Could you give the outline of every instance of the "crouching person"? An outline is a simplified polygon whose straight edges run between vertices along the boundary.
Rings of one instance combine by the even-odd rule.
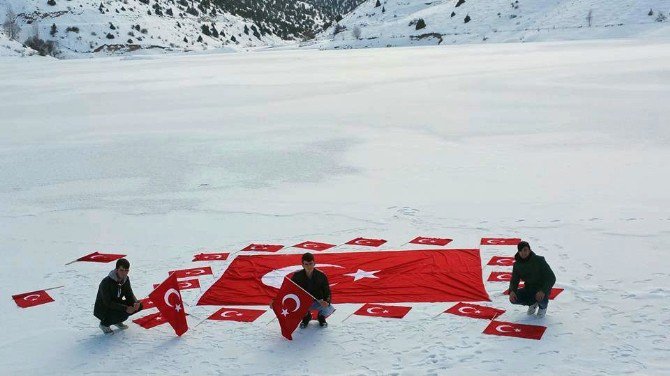
[[[109,273],[100,283],[94,307],[94,316],[100,320],[99,328],[106,334],[114,334],[110,326],[114,325],[120,329],[126,329],[129,327],[123,323],[130,316],[142,310],[142,305],[134,295],[128,275],[130,264],[128,260],[123,258],[116,261],[116,268]]]

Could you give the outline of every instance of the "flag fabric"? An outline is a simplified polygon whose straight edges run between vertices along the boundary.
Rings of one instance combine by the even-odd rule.
[[[162,313],[158,312],[137,319],[131,320],[135,323],[146,329],[149,329],[159,325],[164,324],[168,322],[161,314]]]
[[[352,239],[345,244],[352,245],[365,246],[374,247],[378,247],[386,243],[386,240],[382,239],[371,239],[359,237],[360,238]]]
[[[283,337],[292,340],[292,334],[295,330],[302,319],[307,313],[315,298],[289,279],[285,277],[282,284],[273,301],[273,310],[278,319]]]
[[[450,243],[452,239],[443,238],[439,238],[421,237],[419,236],[409,242],[413,244],[430,245],[445,246]]]
[[[282,249],[283,245],[258,244],[257,244],[251,244],[241,250],[244,251],[248,251],[269,252],[276,252]]]
[[[564,289],[562,288],[552,288],[550,292],[549,299],[552,300],[556,298]],[[524,283],[522,282],[520,282],[518,286],[518,288],[522,288],[524,287]],[[509,288],[502,293],[505,295],[509,295]]]
[[[178,281],[178,284],[179,290],[197,289],[200,288],[200,284],[198,279],[196,278],[192,278],[194,279],[190,279]],[[160,285],[158,284],[154,284],[153,287],[156,288]]]
[[[324,251],[331,248],[335,247],[335,245],[326,243],[315,242],[311,241],[307,241],[294,245],[293,247],[316,251]]]
[[[107,263],[127,256],[123,254],[107,254],[95,252],[88,255],[80,257],[77,261],[90,262]]]
[[[183,335],[188,329],[188,325],[186,319],[186,314],[176,275],[173,273],[149,294],[149,298],[153,301],[160,313],[173,328],[178,336]]]
[[[140,302],[142,304],[142,308],[144,309],[155,308],[155,305],[151,299],[147,297],[148,298],[141,299]],[[157,288],[157,285],[156,286]]]
[[[48,303],[55,301],[45,290],[37,290],[39,291],[34,291],[20,294],[12,296],[16,303],[20,308],[27,308]]]
[[[178,279],[182,278],[195,277],[203,275],[214,275],[210,266],[205,267],[185,269],[170,271],[169,274],[175,274]]]
[[[488,278],[487,281],[492,282],[509,282],[511,279],[512,273],[510,272],[491,272],[491,273]]]
[[[522,240],[518,238],[482,238],[481,241],[481,245],[517,245]]]
[[[520,338],[540,340],[546,329],[546,327],[542,326],[522,324],[498,321],[491,321],[483,332],[485,334],[501,336],[515,337]]]
[[[429,302],[490,301],[482,279],[482,268],[479,250],[474,249],[330,253],[319,254],[316,260],[316,267],[327,275],[334,301],[338,303],[366,303],[371,301],[383,303],[418,302]],[[302,269],[300,255],[260,255],[236,257],[223,274],[199,299],[197,305],[264,305],[275,296],[283,281],[284,277]]]
[[[486,265],[497,266],[512,266],[516,262],[515,261],[514,257],[493,256]]]
[[[193,262],[200,261],[224,261],[228,259],[229,253],[202,253],[194,255]]]
[[[400,319],[404,317],[411,309],[411,307],[399,306],[384,305],[378,304],[371,304],[367,303],[358,310],[354,312],[354,314],[364,316],[384,317],[391,318],[396,318]]]
[[[473,318],[480,319],[492,320],[497,317],[503,314],[506,311],[500,309],[468,303],[460,302],[443,312],[446,313]]]
[[[263,310],[247,309],[233,308],[222,308],[208,317],[209,320],[229,321],[248,322],[253,322],[259,317],[267,311]]]

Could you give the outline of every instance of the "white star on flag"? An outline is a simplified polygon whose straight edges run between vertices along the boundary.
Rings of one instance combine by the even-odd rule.
[[[358,269],[356,273],[352,273],[344,274],[345,275],[354,277],[354,281],[357,281],[364,278],[380,278],[374,275],[374,273],[376,273],[380,271],[381,270],[373,271],[366,271],[359,269]]]
[[[281,315],[282,314],[284,316],[288,316],[288,314],[289,314],[287,309],[282,309]]]
[[[175,309],[178,313],[181,309],[181,306],[178,304],[175,305]]]

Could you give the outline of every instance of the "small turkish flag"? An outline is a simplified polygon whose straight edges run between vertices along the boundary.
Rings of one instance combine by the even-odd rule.
[[[210,320],[231,321],[246,322],[253,322],[259,317],[267,311],[263,310],[245,309],[231,308],[222,308],[207,318]]]
[[[489,276],[487,280],[487,281],[494,282],[509,282],[511,279],[512,273],[508,272],[492,272]]]
[[[416,237],[416,238],[409,242],[409,243],[426,245],[430,245],[445,246],[450,243],[453,239],[441,238],[440,238],[418,237]]]
[[[463,303],[461,302],[443,312],[461,316],[480,319],[492,320],[496,317],[501,315],[506,311],[500,309],[467,303]]]
[[[179,281],[178,282],[179,290],[195,289],[200,288],[200,284],[198,278],[193,278],[195,279],[190,279]],[[160,285],[158,284],[154,284],[153,287],[156,288]]]
[[[175,331],[179,337],[188,330],[188,325],[186,319],[186,314],[176,275],[176,273],[173,273],[153,291],[149,294],[149,298],[152,300],[163,317],[168,321]]]
[[[281,329],[282,335],[289,340],[292,340],[292,334],[295,330],[302,319],[307,313],[315,298],[292,281],[289,278],[285,277],[281,286],[272,304],[273,310],[278,319]]]
[[[202,253],[194,255],[193,262],[198,261],[224,261],[228,259],[229,253]]]
[[[370,304],[368,303],[363,306],[353,314],[367,316],[383,317],[394,318],[403,318],[411,309],[411,307],[399,306],[384,305],[378,304]]]
[[[164,324],[168,322],[161,314],[162,313],[158,312],[133,320],[132,321],[146,329],[149,329],[159,325]]]
[[[241,250],[244,251],[252,251],[271,252],[276,252],[282,249],[283,245],[258,244],[257,244],[251,244]]]
[[[155,308],[155,305],[151,299],[147,297],[148,298],[141,299],[140,302],[142,304],[142,308],[144,309]],[[157,285],[156,286],[157,288]]]
[[[170,270],[169,274],[176,274],[177,278],[181,278],[194,277],[204,275],[213,275],[212,268],[208,266],[206,267],[194,268],[171,271]]]
[[[481,245],[517,245],[521,240],[522,239],[516,238],[482,238],[481,241]]]
[[[317,251],[322,251],[335,247],[335,245],[326,243],[315,242],[309,241],[305,241],[307,242],[300,243],[293,246],[293,247]]]
[[[499,266],[512,266],[516,262],[515,261],[514,257],[509,257],[493,256],[486,265]]]
[[[359,237],[348,242],[345,244],[352,245],[367,246],[374,247],[378,247],[387,242],[383,239],[371,239]]]
[[[558,296],[564,289],[562,288],[552,288],[550,292],[549,299],[552,300]],[[524,287],[524,283],[522,282],[520,282],[518,286],[518,288],[522,288]],[[509,295],[509,288],[502,293],[505,295]]]
[[[483,332],[485,334],[493,335],[514,337],[530,339],[540,340],[547,327],[542,326],[530,325],[498,321],[492,321]]]
[[[93,262],[106,263],[125,257],[127,255],[121,254],[106,254],[95,252],[77,259],[77,261]]]
[[[22,308],[27,308],[51,302],[55,300],[44,290],[29,292],[12,296],[18,306]]]

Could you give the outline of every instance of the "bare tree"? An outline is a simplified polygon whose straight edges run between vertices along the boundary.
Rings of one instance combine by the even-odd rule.
[[[592,25],[593,11],[594,10],[590,9],[586,18],[588,22],[588,26],[591,27]]]
[[[6,19],[2,26],[5,33],[10,40],[18,40],[19,34],[21,30],[17,22],[17,16],[9,5],[6,12]]]
[[[359,26],[355,26],[352,31],[353,36],[357,39],[360,39],[361,37],[361,30]]]

